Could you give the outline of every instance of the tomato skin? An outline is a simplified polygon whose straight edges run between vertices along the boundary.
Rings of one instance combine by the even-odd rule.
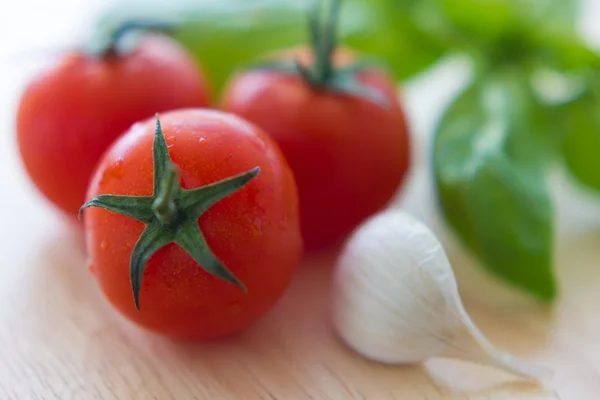
[[[385,206],[404,181],[409,166],[410,156],[408,127],[391,79],[381,71],[371,69],[359,72],[357,77],[362,83],[381,92],[390,104],[388,109],[367,100],[342,94],[315,90],[299,77],[276,72],[255,70],[240,73],[227,85],[221,109],[236,114],[258,125],[278,143],[293,170],[299,191],[301,223],[306,250],[321,250],[339,242],[363,220]],[[312,54],[304,49],[285,53],[285,58],[297,59],[306,66],[312,62]],[[351,62],[353,57],[347,50],[340,49],[334,56],[334,65],[343,66]]]
[[[148,35],[133,53],[120,57],[102,59],[75,52],[66,55],[55,65],[38,76],[25,90],[20,101],[17,118],[17,138],[22,160],[29,175],[42,194],[66,213],[75,216],[83,203],[87,186],[95,165],[108,146],[135,122],[160,112],[183,107],[200,107],[209,105],[209,95],[204,77],[201,70],[190,56],[174,41],[160,35]]]
[[[247,292],[203,270],[183,249],[172,243],[156,252],[147,263],[140,293],[141,310],[135,309],[129,277],[130,256],[144,226],[140,221],[99,208],[86,209],[84,217],[87,249],[91,264],[90,268],[107,299],[125,316],[148,329],[176,338],[199,340],[218,338],[242,330],[267,312],[277,301],[288,286],[302,254],[302,242],[299,224],[297,192],[292,173],[276,144],[259,129],[239,118],[217,111],[187,109],[161,114],[161,124],[173,163],[180,173],[180,183],[185,190],[218,181],[260,166],[261,170],[258,176],[240,190],[218,202],[200,217],[199,224],[213,253],[247,286]],[[109,149],[100,162],[87,194],[88,199],[101,194],[145,196],[152,194],[153,172],[152,145],[155,125],[153,119],[135,125]]]

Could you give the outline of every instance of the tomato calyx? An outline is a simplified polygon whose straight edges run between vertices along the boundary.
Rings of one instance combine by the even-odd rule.
[[[94,33],[95,35],[86,46],[84,50],[86,54],[108,60],[117,59],[126,55],[135,50],[139,42],[139,38],[134,38],[130,43],[125,40],[135,33],[158,32],[168,33],[172,32],[176,29],[178,24],[174,21],[159,20],[155,21],[149,20],[129,20],[121,23],[117,25],[103,28]]]
[[[80,210],[80,216],[88,207],[99,207],[143,222],[146,226],[135,246],[131,256],[130,267],[130,278],[136,309],[140,309],[139,299],[142,280],[146,264],[154,253],[168,244],[174,242],[186,251],[204,270],[237,286],[245,292],[247,287],[217,258],[208,245],[198,223],[200,216],[217,202],[239,190],[260,173],[260,167],[256,167],[248,171],[214,183],[188,190],[182,188],[179,183],[179,175],[172,163],[157,114],[153,146],[154,180],[152,196],[126,196],[105,194],[94,197],[83,205]]]
[[[357,78],[358,73],[368,68],[373,67],[376,63],[371,60],[363,60],[342,68],[335,68],[333,64],[333,55],[337,46],[337,37],[336,33],[341,0],[329,0],[330,6],[327,14],[322,11],[321,3],[317,1],[314,8],[309,12],[308,22],[309,26],[310,44],[315,58],[312,66],[306,66],[296,60],[277,60],[258,63],[249,67],[253,69],[270,70],[294,75],[301,76],[306,83],[316,90],[323,90],[343,93],[353,96],[361,97],[385,107],[389,106],[389,102],[382,93],[361,83]]]

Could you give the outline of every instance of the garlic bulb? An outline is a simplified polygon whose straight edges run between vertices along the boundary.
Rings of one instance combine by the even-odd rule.
[[[332,310],[334,327],[343,340],[359,354],[379,362],[398,364],[412,364],[421,363],[433,357],[448,357],[459,358],[495,366],[526,378],[547,379],[549,372],[545,368],[527,364],[495,348],[476,327],[466,312],[460,298],[455,278],[449,261],[441,245],[434,235],[424,224],[407,214],[398,210],[389,210],[376,215],[359,227],[347,243],[340,257],[335,271],[332,298]]]

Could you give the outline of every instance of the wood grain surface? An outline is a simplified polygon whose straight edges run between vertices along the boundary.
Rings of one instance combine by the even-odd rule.
[[[410,84],[405,93],[415,133],[416,164],[410,185],[393,206],[400,206],[423,218],[441,237],[449,251],[469,313],[489,338],[504,350],[554,369],[554,377],[543,385],[529,384],[493,369],[450,360],[433,360],[422,366],[385,366],[361,359],[339,341],[331,328],[329,313],[329,278],[336,252],[304,260],[292,286],[279,304],[261,321],[242,334],[224,340],[201,344],[175,342],[147,333],[121,318],[107,305],[87,269],[80,228],[62,219],[37,193],[26,178],[18,159],[14,138],[14,111],[21,88],[41,64],[37,60],[10,56],[20,49],[19,40],[31,46],[40,37],[27,30],[35,26],[57,31],[91,10],[86,2],[59,0],[52,3],[66,12],[50,24],[43,16],[33,17],[33,2],[24,0],[14,5],[15,11],[0,32],[3,57],[0,62],[0,232],[0,400],[55,399],[180,399],[286,399],[438,400],[443,399],[529,399],[595,400],[600,398],[600,203],[561,177],[556,178],[556,200],[558,216],[556,262],[561,295],[554,307],[542,307],[485,274],[454,240],[435,211],[430,179],[424,158],[431,129],[431,115],[438,115],[441,105],[440,85],[459,80],[461,67],[442,68],[429,77]],[[18,32],[20,17],[29,24]]]

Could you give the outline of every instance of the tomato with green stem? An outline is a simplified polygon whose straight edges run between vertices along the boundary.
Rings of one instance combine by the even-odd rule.
[[[242,330],[266,313],[279,299],[289,284],[302,253],[296,188],[292,173],[278,147],[267,135],[253,125],[233,115],[213,110],[185,109],[162,114],[155,126],[152,120],[136,124],[108,150],[101,160],[90,186],[87,203],[82,207],[90,267],[107,299],[122,313],[140,325],[171,337],[197,340],[217,338]]]
[[[69,215],[75,216],[85,197],[86,190],[95,165],[107,147],[136,121],[150,117],[156,113],[184,107],[201,107],[209,105],[209,93],[201,68],[181,46],[167,36],[151,33],[142,36],[135,46],[123,47],[124,38],[131,38],[130,33],[163,27],[155,24],[129,23],[112,32],[106,43],[92,50],[74,50],[62,56],[55,65],[39,74],[25,89],[20,101],[17,117],[17,138],[22,161],[28,174],[41,193],[55,205]]]
[[[294,172],[299,192],[302,230],[306,249],[320,250],[339,242],[362,221],[385,206],[401,186],[409,167],[409,140],[407,123],[392,80],[384,70],[367,63],[354,61],[354,55],[346,48],[336,49],[335,29],[340,1],[334,0],[326,19],[316,8],[311,14],[310,27],[312,48],[292,50],[277,58],[237,74],[227,85],[222,102],[222,109],[240,115],[264,129],[280,146]]]

